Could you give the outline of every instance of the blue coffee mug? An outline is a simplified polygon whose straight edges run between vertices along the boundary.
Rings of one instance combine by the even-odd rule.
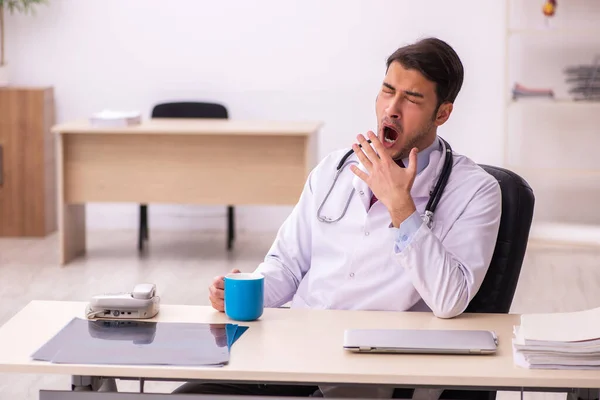
[[[232,273],[224,277],[225,309],[226,315],[233,320],[242,321],[252,321],[262,317],[264,306],[264,277],[256,273]]]

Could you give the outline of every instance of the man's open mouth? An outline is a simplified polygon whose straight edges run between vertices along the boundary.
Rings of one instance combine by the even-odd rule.
[[[398,133],[393,127],[389,126],[384,126],[383,131],[383,143],[385,147],[391,147],[395,142],[398,139],[399,135]]]

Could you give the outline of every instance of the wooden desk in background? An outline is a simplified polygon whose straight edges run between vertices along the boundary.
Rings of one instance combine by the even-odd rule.
[[[309,172],[317,163],[316,141],[320,123],[306,122],[252,122],[225,120],[188,119],[150,119],[137,126],[118,128],[105,128],[93,127],[86,121],[66,123],[55,126],[52,130],[57,136],[60,263],[65,264],[85,252],[85,204],[89,202],[130,202],[142,204],[161,203],[177,204],[292,205],[297,202]]]

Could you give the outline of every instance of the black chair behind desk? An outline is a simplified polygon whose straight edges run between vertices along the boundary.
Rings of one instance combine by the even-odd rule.
[[[519,277],[527,246],[533,214],[535,199],[532,189],[525,180],[513,172],[502,168],[485,165],[480,166],[499,181],[502,193],[502,213],[498,237],[494,253],[486,276],[479,291],[466,309],[466,313],[509,313]],[[477,391],[445,390],[440,398],[445,399],[495,400],[497,391]]]
[[[171,102],[156,105],[153,109],[151,115],[152,118],[205,118],[228,119],[228,112],[225,106],[216,103],[196,102]],[[146,204],[140,204],[140,223],[138,237],[138,247],[140,251],[143,250],[143,242],[149,238],[148,217],[148,208]],[[234,239],[234,206],[228,204],[227,209],[227,249],[231,250]]]

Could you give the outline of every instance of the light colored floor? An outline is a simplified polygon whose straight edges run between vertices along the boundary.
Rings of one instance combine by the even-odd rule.
[[[264,256],[275,234],[238,234],[234,252],[226,252],[224,235],[193,232],[151,232],[150,248],[146,255],[140,256],[137,251],[136,231],[116,232],[89,232],[87,256],[64,267],[58,267],[57,237],[53,235],[43,239],[0,239],[0,325],[7,320],[32,299],[50,299],[87,301],[90,295],[110,291],[128,291],[137,282],[156,282],[163,304],[184,304],[207,305],[207,287],[214,276],[238,268],[244,271],[251,271]],[[526,258],[512,309],[514,313],[535,312],[568,311],[600,306],[600,249],[555,248],[530,246]],[[38,399],[38,389],[69,389],[69,378],[60,376],[0,375],[0,399]],[[147,391],[168,392],[177,387],[177,383],[151,383],[146,384]],[[564,394],[549,394],[525,393],[527,400],[564,400]],[[136,382],[119,382],[119,391],[137,391],[138,387]],[[519,393],[499,393],[499,400],[519,399]]]

